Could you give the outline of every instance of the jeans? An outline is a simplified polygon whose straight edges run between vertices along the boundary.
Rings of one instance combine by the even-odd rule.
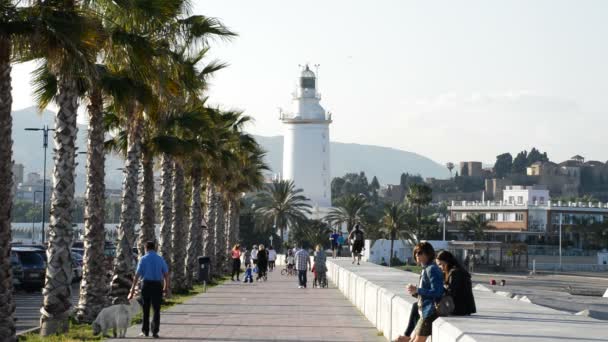
[[[420,317],[418,307],[418,302],[417,302],[412,305],[411,313],[410,311],[410,313],[408,325],[405,331],[404,336],[411,336],[412,332],[413,332],[418,321]]]
[[[141,293],[143,301],[143,315],[142,332],[147,335],[150,333],[150,320],[149,318],[151,305],[154,312],[153,319],[151,328],[154,335],[158,334],[160,325],[160,309],[163,293],[161,281],[145,281],[144,279]]]
[[[232,266],[232,278],[234,281],[234,277],[236,274],[236,279],[239,280],[239,277],[241,269],[241,263],[240,259],[236,258],[233,258],[232,261],[233,261]]]
[[[307,279],[307,270],[298,270],[298,275],[299,285],[305,287],[306,287]]]

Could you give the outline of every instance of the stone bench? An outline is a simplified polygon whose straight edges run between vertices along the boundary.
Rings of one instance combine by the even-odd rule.
[[[489,291],[474,290],[478,314],[462,317],[440,317],[433,324],[433,342],[470,341],[489,341],[493,342],[522,341],[608,341],[608,322],[571,314],[544,307]],[[350,259],[328,259],[327,263],[328,267],[328,278],[384,335],[389,340],[393,340],[403,333],[406,327],[411,307],[416,300],[405,292],[405,284],[418,284],[418,275],[412,273],[364,262],[359,266],[351,264]]]

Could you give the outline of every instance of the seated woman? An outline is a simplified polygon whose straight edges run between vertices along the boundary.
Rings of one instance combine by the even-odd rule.
[[[420,277],[420,281],[418,286],[410,284],[406,287],[409,294],[418,298],[418,313],[420,317],[418,320],[414,330],[414,342],[425,342],[427,338],[432,335],[432,323],[438,317],[435,308],[435,303],[440,299],[444,292],[443,282],[444,283],[443,275],[441,271],[434,261],[435,257],[435,252],[431,244],[427,242],[417,243],[414,253],[418,263],[423,267]]]
[[[476,312],[476,307],[472,289],[472,285],[471,276],[468,271],[462,267],[452,253],[446,251],[442,251],[436,256],[436,261],[441,270],[443,271],[445,279],[445,286],[447,294],[451,295],[454,302],[454,310],[451,315],[459,316],[470,315]]]
[[[459,316],[468,315],[476,312],[476,307],[473,295],[471,277],[469,273],[460,265],[455,257],[449,251],[440,251],[436,258],[436,262],[439,267],[444,273],[445,285],[444,285],[446,292],[451,295],[454,302],[454,310],[451,315]],[[399,337],[398,342],[409,342],[417,322],[419,320],[418,303],[413,303],[409,323],[404,335]]]

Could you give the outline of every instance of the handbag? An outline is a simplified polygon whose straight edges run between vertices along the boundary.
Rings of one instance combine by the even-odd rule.
[[[454,311],[454,302],[452,296],[448,294],[444,294],[440,300],[438,300],[440,301],[435,303],[435,307],[437,315],[441,317],[443,317],[451,315]]]

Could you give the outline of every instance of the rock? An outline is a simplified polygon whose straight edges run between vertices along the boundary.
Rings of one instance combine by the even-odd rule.
[[[496,291],[495,293],[498,295],[503,296],[509,298],[513,298],[514,296],[511,292],[503,291]]]
[[[523,296],[519,298],[519,300],[524,302],[531,303],[531,301],[527,296]]]
[[[476,284],[473,289],[478,291],[487,292],[494,292],[493,290],[481,284]]]

